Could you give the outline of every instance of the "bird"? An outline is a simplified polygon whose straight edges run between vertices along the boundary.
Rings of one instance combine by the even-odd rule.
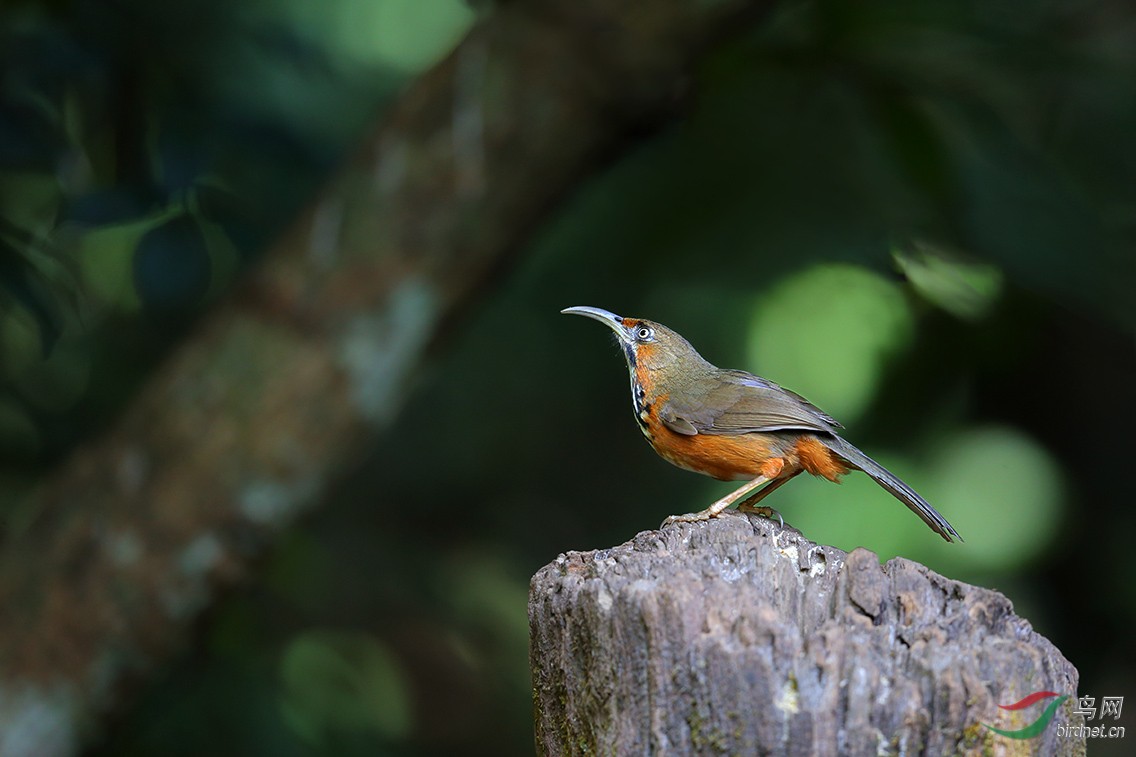
[[[719,368],[704,359],[686,339],[668,327],[650,320],[620,316],[600,308],[576,305],[560,312],[598,320],[613,330],[629,369],[634,414],[641,431],[658,454],[673,465],[724,481],[746,481],[738,488],[700,511],[667,517],[662,526],[678,522],[697,522],[712,519],[753,491],[757,492],[739,504],[738,510],[770,516],[776,511],[756,504],[803,471],[836,483],[850,470],[861,470],[918,516],[947,542],[962,541],[956,529],[911,487],[838,434],[843,425],[804,397],[771,381],[741,370]]]

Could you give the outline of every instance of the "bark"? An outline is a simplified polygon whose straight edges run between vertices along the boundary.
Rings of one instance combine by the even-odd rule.
[[[715,520],[645,532],[615,549],[565,553],[532,578],[529,607],[537,750],[541,755],[688,755],[1085,754],[1084,740],[1060,736],[1059,726],[1083,723],[1076,715],[1077,671],[1054,646],[1013,613],[1011,603],[999,593],[947,579],[914,562],[896,557],[881,567],[875,554],[861,548],[849,553],[816,544],[765,519],[730,512]],[[1000,710],[1041,689],[1073,696],[1061,704],[1052,722],[1035,739],[1014,740],[990,731],[984,724],[1014,731],[1035,722],[1051,699],[1017,711]]]
[[[534,0],[510,3],[475,28],[449,58],[414,84],[360,151],[269,255],[244,288],[209,317],[104,436],[75,453],[31,500],[27,523],[10,525],[0,565],[0,755],[71,755],[125,688],[178,648],[188,627],[223,583],[239,579],[280,530],[320,500],[364,440],[389,423],[432,339],[521,245],[557,199],[628,137],[667,114],[691,62],[707,42],[765,3],[741,0]]]

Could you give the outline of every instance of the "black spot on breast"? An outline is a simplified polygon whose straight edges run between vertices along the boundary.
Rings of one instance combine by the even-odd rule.
[[[633,381],[632,389],[633,397],[633,406],[637,422],[646,429],[647,424],[646,420],[649,410],[650,405],[646,402],[646,392],[643,386],[637,381]]]
[[[636,366],[636,353],[634,347],[626,342],[619,340],[631,370],[634,370]]]

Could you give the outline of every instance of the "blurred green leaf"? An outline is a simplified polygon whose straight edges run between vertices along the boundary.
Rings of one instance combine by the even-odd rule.
[[[62,333],[69,318],[80,312],[81,298],[71,260],[65,257],[42,238],[15,224],[10,223],[0,213],[0,317],[18,317],[21,312],[31,317],[38,329],[40,354],[46,356]]]
[[[0,453],[17,459],[33,457],[39,450],[41,442],[39,430],[22,406],[11,399],[0,395]],[[0,491],[4,491],[0,496],[0,522],[4,521],[7,509],[12,503],[7,500],[9,490],[5,491],[6,487],[0,485]]]
[[[23,399],[38,410],[48,412],[58,412],[75,404],[88,389],[91,372],[91,356],[89,345],[79,339],[65,338],[58,342],[48,357],[28,361],[22,369],[10,377],[12,383]]]
[[[856,419],[873,397],[886,361],[912,341],[913,318],[900,287],[867,269],[849,265],[814,266],[780,282],[755,303],[749,336],[749,366],[753,371],[804,395],[842,422]]]
[[[283,686],[282,705],[286,719],[293,728],[307,740],[320,743],[330,731],[341,729],[373,731],[385,739],[404,738],[412,728],[410,701],[403,674],[392,654],[375,638],[361,632],[314,630],[299,635],[290,642],[281,659],[280,672]]]
[[[212,264],[204,235],[198,221],[187,214],[166,221],[144,232],[139,241],[132,261],[135,287],[145,307],[159,311],[187,310],[201,303],[209,288],[212,276]]]
[[[0,363],[0,374],[9,380],[16,378],[44,357],[41,326],[33,312],[22,308],[9,308],[0,308],[0,354],[4,358]]]
[[[929,461],[925,495],[946,513],[965,539],[965,550],[940,549],[944,558],[969,570],[1013,570],[1042,554],[1057,534],[1063,490],[1057,462],[1035,441],[1021,431],[1006,427],[991,426],[965,430],[947,438],[937,448]]]
[[[6,225],[20,228],[32,239],[44,239],[53,228],[61,198],[61,188],[58,178],[50,173],[30,172],[10,172],[0,174],[0,206]]]
[[[77,247],[77,256],[85,285],[90,293],[102,303],[122,312],[131,312],[139,308],[141,303],[134,285],[133,268],[136,249],[144,234],[177,215],[177,210],[168,210],[158,214],[93,229],[81,235]]]
[[[995,266],[974,260],[967,260],[942,248],[923,242],[915,242],[908,248],[897,248],[892,251],[893,257],[914,289],[928,300],[958,317],[967,320],[979,320],[986,316],[997,300],[1002,288],[1003,280],[1001,273]]]
[[[303,24],[322,30],[326,43],[344,57],[361,62],[381,62],[408,73],[418,72],[448,51],[472,23],[475,14],[464,0],[335,0],[328,3],[292,3],[292,11]]]

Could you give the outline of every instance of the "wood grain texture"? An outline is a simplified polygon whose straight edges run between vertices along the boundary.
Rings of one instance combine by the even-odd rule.
[[[1085,754],[1085,740],[1059,737],[1057,725],[1082,723],[1072,714],[1076,697],[1063,703],[1051,725],[1036,739],[1018,742],[990,732],[984,722],[1012,730],[1030,725],[1045,707],[1037,706],[1013,715],[998,708],[1040,689],[1076,695],[1077,670],[997,592],[951,580],[911,561],[896,557],[881,567],[875,554],[859,548],[850,553],[814,543],[761,517],[729,513],[711,521],[644,532],[617,548],[563,554],[532,577],[529,606],[537,752],[542,755],[716,755]]]

